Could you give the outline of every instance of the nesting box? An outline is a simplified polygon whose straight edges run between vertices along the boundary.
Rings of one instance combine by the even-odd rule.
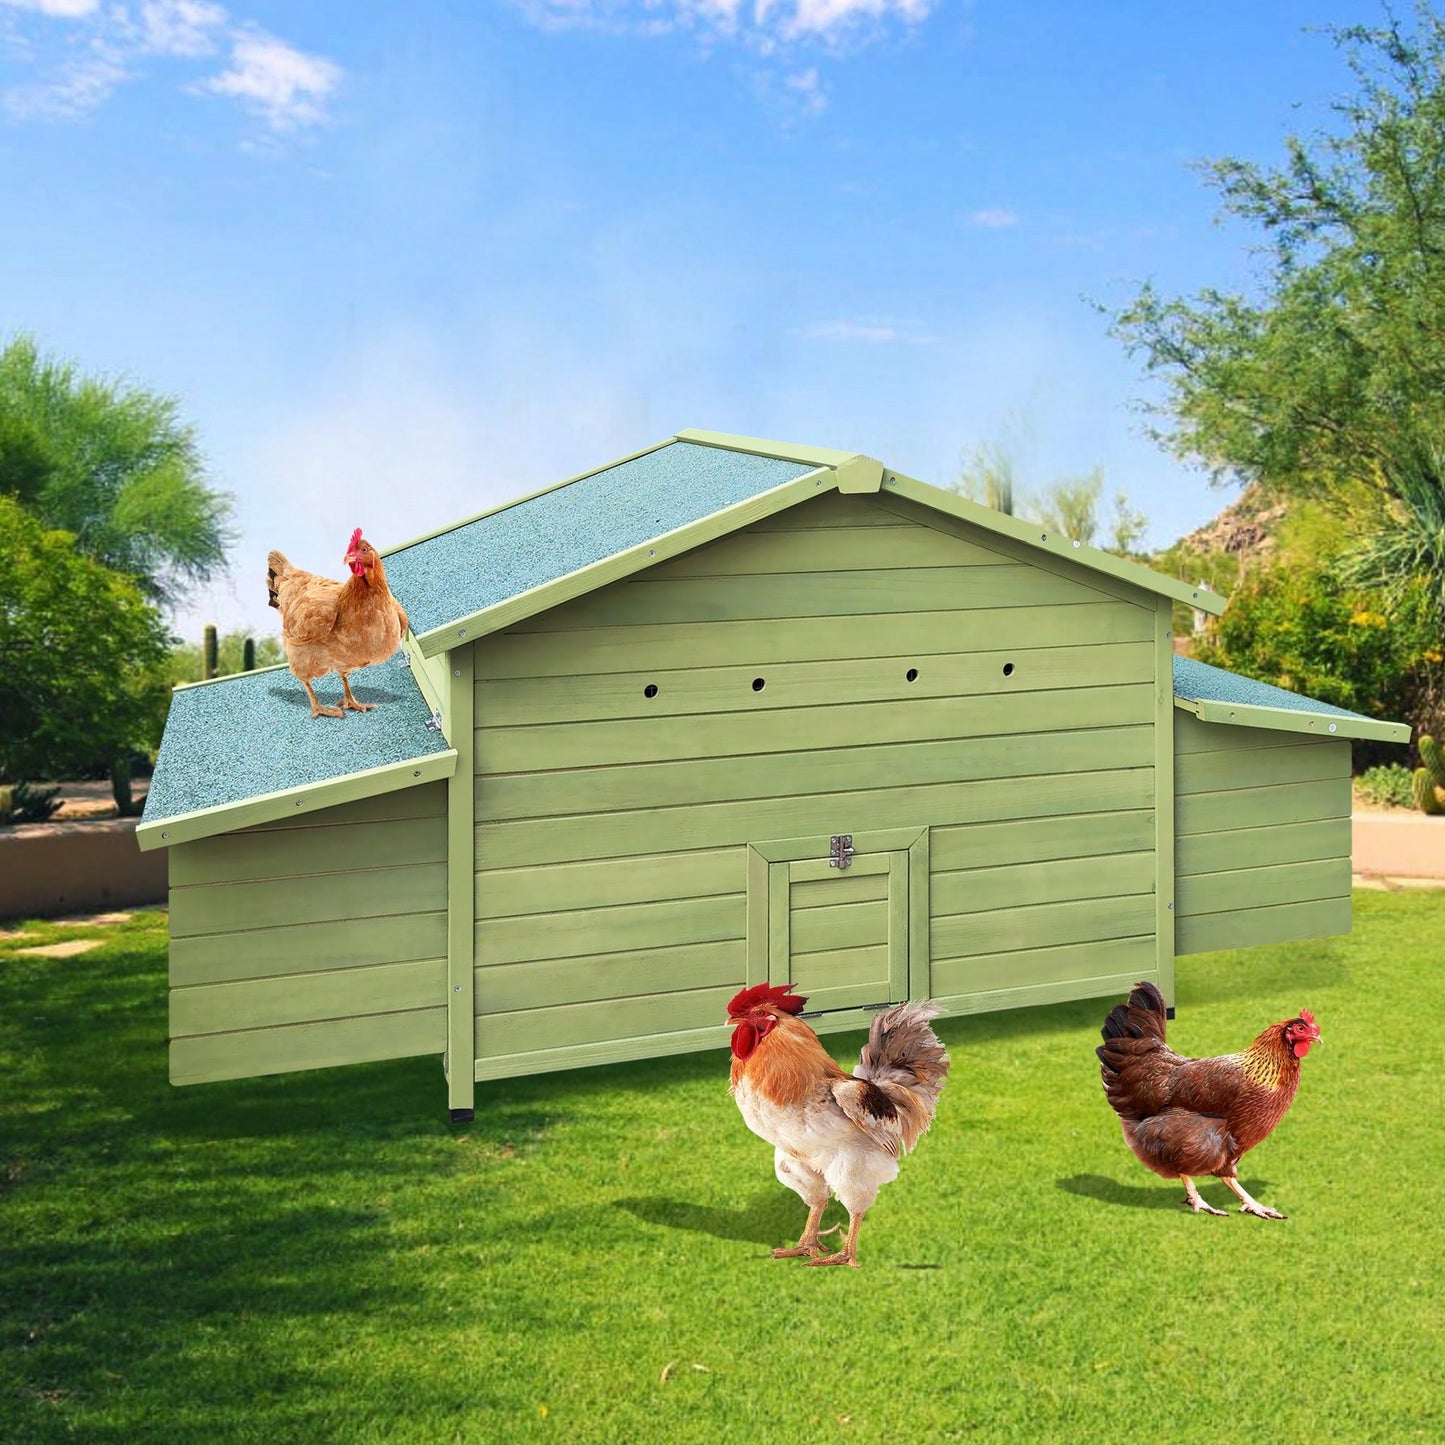
[[[931,996],[952,1014],[1122,993],[1152,979],[1172,1005],[1176,955],[1341,933],[1350,928],[1350,737],[1408,739],[1404,725],[1377,721],[1173,656],[1172,603],[1219,613],[1222,598],[909,478],[863,455],[686,431],[653,448],[384,554],[389,579],[413,626],[398,657],[352,678],[372,712],[314,721],[301,688],[283,667],[178,689],[137,840],[170,849],[171,1078],[178,1084],[425,1053],[443,1055],[452,1116],[466,1116],[480,1080],[726,1045],[725,1003],[741,987],[770,978],[806,994],[819,1032],[861,1027],[882,1004]]]

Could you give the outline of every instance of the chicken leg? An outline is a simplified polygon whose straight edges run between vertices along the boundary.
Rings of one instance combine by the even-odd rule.
[[[1199,1193],[1191,1177],[1186,1175],[1179,1175],[1186,1189],[1186,1203],[1190,1205],[1194,1213],[1203,1212],[1222,1217],[1226,1217],[1226,1211],[1214,1208],[1205,1202]]]
[[[319,716],[324,716],[340,718],[345,717],[342,708],[324,705],[320,702],[310,681],[301,679],[303,685],[310,700],[311,708],[311,715],[313,719]]]
[[[823,1254],[818,1227],[827,1203],[826,1196],[822,1203],[811,1205],[804,1230],[796,1246],[791,1248],[780,1248],[772,1250],[772,1257],[776,1259],[806,1256],[814,1260]]]
[[[378,705],[361,703],[354,696],[350,688],[348,674],[342,670],[339,674],[342,682],[344,696],[341,706],[344,709],[348,708],[359,711],[373,710]]]
[[[808,1260],[809,1266],[823,1266],[842,1265],[859,1268],[856,1256],[857,1248],[857,1239],[863,1215],[850,1212],[848,1233],[842,1251],[829,1255],[816,1255]]]
[[[1241,1201],[1241,1207],[1239,1212],[1253,1214],[1263,1218],[1280,1219],[1287,1218],[1282,1213],[1267,1206],[1262,1205],[1251,1197],[1238,1181],[1236,1176],[1222,1176],[1224,1182]]]

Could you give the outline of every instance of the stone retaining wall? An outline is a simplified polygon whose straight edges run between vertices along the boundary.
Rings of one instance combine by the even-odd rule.
[[[167,852],[163,849],[142,854],[135,841],[136,819],[111,819],[91,822],[51,823],[0,828],[0,918],[41,916],[80,911],[161,904],[167,900]]]

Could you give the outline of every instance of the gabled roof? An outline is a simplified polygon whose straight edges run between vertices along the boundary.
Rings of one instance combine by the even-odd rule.
[[[1224,598],[905,476],[859,454],[701,431],[684,431],[653,447],[384,553],[390,586],[407,608],[421,652],[428,657],[524,619],[833,489],[845,492],[891,492],[1050,554],[1217,614],[1224,608]]]
[[[352,689],[360,701],[377,703],[375,710],[313,720],[304,690],[284,664],[179,688],[175,691],[136,841],[145,850],[267,822],[452,775],[458,757],[441,732],[427,727],[432,712],[410,670],[393,660],[351,673]],[[323,702],[340,698],[335,677],[320,680]]]
[[[923,483],[859,454],[690,430],[638,453],[387,552],[388,581],[407,609],[413,627],[404,654],[415,664],[708,542],[830,490],[900,496],[1057,558],[1217,615],[1224,598]],[[176,690],[137,838],[142,850],[209,836],[453,775],[458,757],[442,733],[428,727],[433,707],[400,657],[351,675],[359,698],[384,704],[371,712],[313,721],[304,692],[284,665]],[[1207,721],[1406,741],[1409,727],[1371,719],[1185,659],[1175,659],[1175,703]]]
[[[1409,743],[1412,731],[1409,724],[1381,721],[1194,660],[1176,656],[1173,665],[1173,686],[1176,707],[1189,711],[1203,721],[1329,736]]]

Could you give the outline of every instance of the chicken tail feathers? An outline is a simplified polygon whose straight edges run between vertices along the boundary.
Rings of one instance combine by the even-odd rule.
[[[1163,1043],[1166,1037],[1166,1003],[1160,991],[1152,982],[1138,983],[1130,994],[1126,1003],[1114,1007],[1107,1017],[1102,1030],[1102,1036],[1106,1042],[1122,1038],[1153,1039]]]
[[[941,1006],[931,1002],[901,1004],[886,1010],[874,1017],[854,1076],[890,1091],[887,1086],[900,1088],[917,1097],[930,1120],[949,1070],[950,1061],[945,1048],[930,1026],[930,1022],[943,1012]]]
[[[1095,1051],[1100,1062],[1103,1087],[1107,1098],[1122,1119],[1140,1118],[1140,1108],[1134,1093],[1141,1069],[1148,1072],[1161,1054],[1166,1054],[1166,1004],[1158,988],[1150,982],[1141,982],[1132,990],[1126,1003],[1118,1005],[1111,1010],[1101,1031],[1104,1042]]]
[[[291,565],[281,552],[273,550],[268,553],[268,570],[267,575],[268,605],[279,610],[280,606],[277,589],[277,584],[285,574],[291,570]]]

